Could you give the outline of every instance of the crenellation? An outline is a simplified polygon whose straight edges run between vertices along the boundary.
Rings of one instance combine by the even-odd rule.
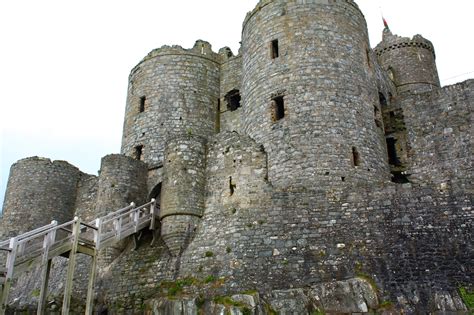
[[[474,101],[474,79],[440,88],[433,43],[417,34],[412,38],[396,36],[386,26],[382,42],[371,50],[365,18],[353,0],[261,0],[244,20],[241,47],[236,55],[227,46],[214,53],[210,43],[199,39],[190,50],[177,46],[164,46],[151,51],[130,73],[122,140],[121,153],[104,156],[98,176],[85,174],[66,162],[33,157],[18,161],[11,169],[0,230],[4,237],[35,228],[54,219],[64,222],[77,215],[87,222],[133,203],[139,205],[156,198],[157,230],[143,229],[100,252],[95,312],[117,314],[149,312],[153,314],[242,314],[384,313],[468,313],[468,303],[461,298],[460,289],[474,290],[472,229],[474,214],[472,203],[472,105]],[[30,294],[39,286],[35,269],[17,279],[9,306],[16,310],[32,309],[38,300]],[[75,312],[83,311],[89,261],[83,258],[78,262]],[[51,305],[59,304],[66,266],[62,258],[55,261],[52,271]]]

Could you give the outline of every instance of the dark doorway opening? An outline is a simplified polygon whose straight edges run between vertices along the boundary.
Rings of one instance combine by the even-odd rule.
[[[230,91],[225,95],[225,99],[227,103],[227,107],[229,109],[227,110],[234,111],[242,105],[240,104],[241,98],[239,90],[235,89],[234,89]]]

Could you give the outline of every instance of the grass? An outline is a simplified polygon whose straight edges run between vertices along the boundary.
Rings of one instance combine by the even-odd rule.
[[[234,301],[231,297],[227,296],[218,296],[214,298],[214,302],[217,304],[220,304],[226,306],[232,306],[240,308],[245,308],[247,307],[244,303],[236,301]]]
[[[356,274],[356,278],[357,277],[364,280],[368,282],[374,291],[374,292],[378,293],[379,291],[379,289],[374,279],[369,275],[362,272],[357,272]]]
[[[474,310],[474,291],[470,291],[463,287],[459,287],[459,292],[460,296],[464,303],[470,311]]]
[[[165,281],[160,284],[161,289],[162,288],[167,289],[167,294],[169,297],[173,297],[181,293],[182,293],[183,289],[188,286],[191,286],[198,283],[198,280],[194,278],[185,278],[173,282],[169,281]]]
[[[212,275],[207,276],[203,281],[206,284],[216,281],[216,277]]]
[[[391,308],[393,306],[393,302],[386,300],[384,301],[383,301],[379,304],[379,308],[382,309],[387,308]]]

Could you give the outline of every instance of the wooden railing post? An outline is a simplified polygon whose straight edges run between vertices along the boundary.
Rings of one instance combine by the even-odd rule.
[[[72,242],[71,249],[69,255],[69,259],[64,293],[62,310],[62,314],[65,315],[69,314],[70,303],[72,290],[73,279],[75,267],[77,250],[78,249],[78,245],[80,230],[80,219],[76,216],[73,221],[72,236]]]
[[[152,201],[152,204],[150,206],[150,215],[151,219],[150,226],[150,230],[154,230],[155,228],[155,216],[156,216],[155,212],[155,208],[156,200],[154,198],[150,201]]]
[[[10,239],[9,249],[10,249],[7,257],[6,266],[6,273],[2,291],[2,294],[0,298],[0,314],[5,314],[6,308],[7,306],[9,293],[13,276],[15,260],[16,259],[18,238],[14,237]]]
[[[94,230],[94,244],[95,242],[94,254],[92,258],[90,271],[87,292],[86,307],[85,315],[92,315],[93,313],[94,289],[96,274],[98,256],[99,252],[100,242],[100,237],[102,221],[102,217],[95,220],[95,224],[96,230]]]
[[[47,293],[50,272],[51,266],[51,259],[49,259],[49,249],[54,243],[56,235],[56,229],[53,228],[51,231],[44,236],[43,245],[43,254],[41,264],[41,277],[42,281],[40,289],[40,293],[37,310],[37,314],[40,315],[45,313],[45,309]],[[53,220],[51,223],[55,226],[59,223]]]
[[[102,218],[97,218],[95,221],[95,225],[97,228],[97,230],[94,230],[94,239],[95,247],[98,251],[100,248],[101,239],[102,227]]]
[[[138,231],[139,217],[140,212],[140,208],[136,208],[133,212],[134,231],[136,233]]]
[[[119,241],[121,236],[122,225],[123,219],[122,221],[122,216],[119,217],[113,220],[113,222],[115,233],[116,240]]]

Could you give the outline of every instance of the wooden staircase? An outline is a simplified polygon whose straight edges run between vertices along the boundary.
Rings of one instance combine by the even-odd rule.
[[[0,307],[0,315],[5,314],[12,280],[23,272],[35,266],[41,266],[41,282],[40,293],[37,310],[37,314],[44,314],[50,272],[52,259],[59,256],[68,257],[67,277],[65,281],[62,314],[69,314],[74,272],[77,252],[90,256],[92,261],[89,276],[86,305],[86,314],[92,314],[93,308],[94,287],[97,265],[97,257],[100,250],[110,246],[145,228],[155,230],[155,221],[157,217],[155,199],[136,208],[135,203],[87,223],[83,222],[77,216],[71,221],[61,224],[54,220],[50,224],[11,238],[0,243],[0,255],[6,255],[6,263],[4,268],[0,267],[0,282],[1,286]]]

